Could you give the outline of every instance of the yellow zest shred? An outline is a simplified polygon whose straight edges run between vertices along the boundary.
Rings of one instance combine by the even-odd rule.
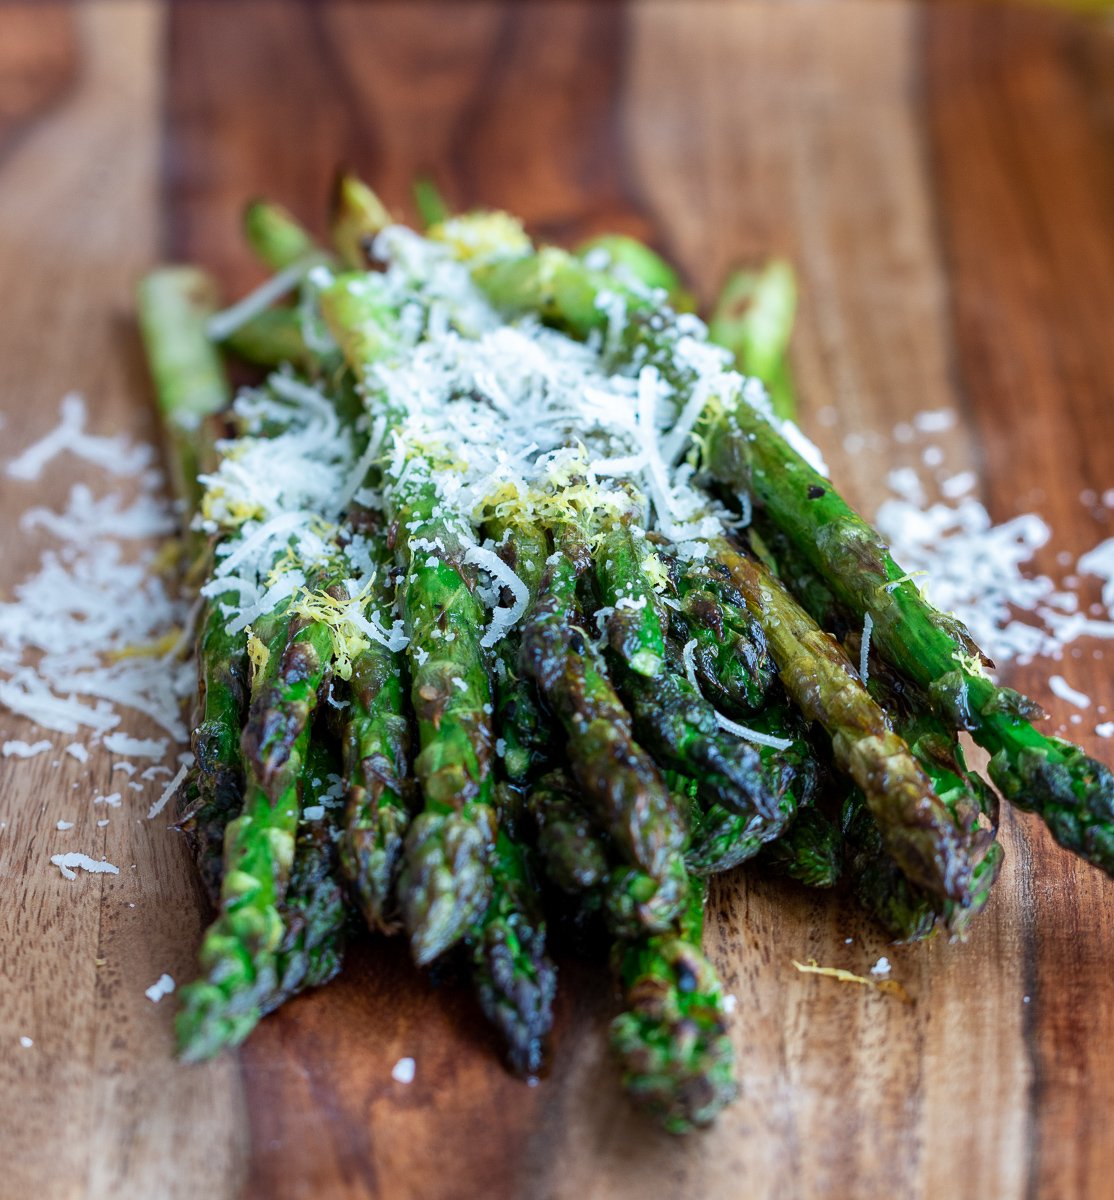
[[[551,528],[572,524],[581,530],[593,530],[598,537],[617,519],[628,515],[631,507],[630,500],[620,492],[606,490],[588,479],[588,461],[585,453],[569,459],[551,472],[544,487],[535,487],[523,492],[512,482],[504,481],[479,504],[473,516],[478,521],[494,519],[526,525],[536,524]]]
[[[328,626],[334,655],[334,674],[344,680],[351,679],[352,659],[368,647],[369,641],[365,633],[351,621],[350,612],[362,613],[369,600],[373,581],[369,581],[355,597],[340,599],[323,590],[313,591],[303,588],[298,599],[290,607],[294,614]]]
[[[653,582],[654,590],[661,594],[670,588],[670,580],[664,564],[659,556],[651,550],[641,563],[642,572]]]
[[[155,641],[149,643],[128,645],[116,650],[109,651],[104,656],[111,664],[127,659],[147,657],[156,658],[164,656],[174,649],[181,639],[183,631],[180,627],[173,627]]]
[[[248,635],[246,651],[253,668],[253,673],[259,673],[265,669],[270,657],[270,651],[266,644],[253,632],[249,626],[247,631]]]
[[[895,579],[886,582],[878,587],[876,591],[891,593],[902,583],[909,582],[921,577],[926,577],[929,573],[924,570],[916,570],[905,574]]]
[[[873,978],[861,976],[842,968],[819,966],[816,959],[809,959],[807,963],[791,960],[794,967],[801,973],[813,974],[832,978],[840,982],[858,984],[880,992],[893,995],[905,1003],[912,1004],[912,999],[904,987],[898,981],[886,978]]]
[[[450,218],[431,228],[427,236],[450,247],[455,257],[462,261],[500,256],[530,254],[532,244],[520,221],[504,211],[481,211]]]
[[[176,571],[185,552],[186,547],[181,538],[171,538],[160,547],[151,562],[150,569],[153,574],[162,575],[170,574]]]

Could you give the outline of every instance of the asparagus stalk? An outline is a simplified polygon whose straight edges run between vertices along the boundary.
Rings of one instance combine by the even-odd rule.
[[[502,812],[492,862],[492,895],[489,905],[471,934],[473,982],[482,1010],[502,1036],[510,1069],[522,1077],[536,1077],[544,1066],[547,1038],[552,1025],[552,1006],[556,989],[557,971],[545,952],[546,926],[528,863],[528,849],[509,832],[510,824]]]
[[[636,238],[620,234],[603,234],[589,239],[577,248],[576,255],[585,265],[594,266],[626,279],[635,285],[664,293],[669,304],[678,312],[692,312],[695,307],[694,297],[684,286],[676,270],[658,254]]]
[[[722,484],[751,493],[799,554],[820,574],[839,602],[860,620],[872,616],[874,645],[902,673],[924,690],[937,715],[953,729],[966,730],[991,754],[990,777],[1012,803],[1041,815],[1060,844],[1114,874],[1114,773],[1069,742],[1043,735],[1030,723],[1040,708],[1012,690],[995,685],[985,673],[983,656],[959,621],[934,609],[892,557],[881,538],[785,440],[762,414],[744,402],[710,411],[701,433],[707,471]]]
[[[738,270],[729,277],[717,302],[708,326],[709,340],[730,349],[741,372],[760,379],[766,384],[773,409],[779,418],[794,420],[796,416],[796,399],[787,359],[787,352],[794,322],[797,302],[796,280],[791,265],[782,259],[773,259],[759,270]]]
[[[250,249],[262,263],[274,271],[280,271],[297,263],[321,258],[322,251],[312,236],[288,210],[273,202],[261,199],[250,202],[245,208],[242,221],[245,239]]]
[[[970,850],[921,767],[900,737],[892,731],[886,716],[864,688],[841,647],[819,628],[762,564],[740,554],[724,540],[713,545],[714,552],[764,631],[785,689],[806,717],[820,723],[831,737],[836,763],[859,784],[880,827],[888,850],[910,878],[937,895],[967,903],[971,871]]]
[[[300,810],[299,786],[309,740],[309,724],[332,657],[332,643],[327,625],[294,617],[286,601],[275,613],[261,621],[256,631],[267,650],[266,663],[253,680],[248,718],[241,741],[246,777],[243,811],[225,830],[224,868],[218,917],[204,935],[200,956],[203,978],[183,988],[177,1027],[181,1055],[187,1062],[208,1058],[223,1045],[237,1045],[257,1023],[263,998],[274,991],[278,977],[278,952],[286,932],[280,909],[289,882]]]
[[[812,807],[800,810],[781,836],[764,847],[760,860],[764,865],[809,887],[830,888],[837,883],[842,872],[843,848],[840,827],[817,809]]]
[[[766,703],[775,675],[765,638],[757,624],[748,619],[740,597],[731,595],[723,580],[693,566],[670,572],[679,596],[678,607],[670,611],[669,635],[679,651],[690,645],[692,667],[705,697],[716,707],[726,712],[741,716],[758,711]]]
[[[489,848],[494,838],[492,690],[480,637],[485,615],[475,591],[474,572],[465,565],[460,528],[443,514],[440,494],[423,471],[424,459],[408,460],[404,485],[396,493],[394,517],[409,533],[409,542],[400,542],[406,573],[400,586],[400,607],[409,641],[411,701],[417,716],[421,749],[413,766],[424,796],[424,810],[412,823],[407,839],[400,891],[403,913],[416,962],[426,964],[458,940],[488,903],[491,884],[488,868]],[[411,548],[416,543],[443,546],[437,553]]]
[[[665,638],[657,606],[657,597],[643,565],[650,551],[625,526],[603,534],[595,558],[595,575],[606,603],[613,611],[608,620],[608,640],[614,656],[621,668],[621,679],[638,735],[675,769],[694,777],[706,802],[719,804],[747,816],[771,817],[778,811],[778,780],[768,772],[756,747],[720,731],[713,708],[684,676],[669,669],[665,659]]]
[[[503,766],[508,778],[515,783],[524,783],[545,760],[548,752],[548,735],[532,681],[521,670],[519,664],[521,641],[520,636],[508,635],[503,637],[495,647],[495,692],[496,726],[503,743]],[[506,522],[495,520],[488,523],[488,529],[499,547],[501,557],[528,589],[528,612],[536,601],[549,551],[548,537],[540,526],[522,521]]]
[[[726,1016],[720,984],[712,966],[701,950],[704,895],[704,882],[695,880],[689,888],[685,906],[673,929],[616,946],[617,971],[624,994],[625,1010],[611,1022],[611,1044],[621,1066],[624,1087],[637,1105],[658,1120],[668,1132],[679,1134],[708,1124],[736,1095],[733,1048],[726,1034]]]
[[[344,266],[353,270],[366,269],[368,265],[370,244],[376,234],[390,223],[390,215],[378,198],[361,180],[342,171],[337,177],[333,190],[330,223],[332,240]]]
[[[609,873],[608,849],[574,785],[563,770],[555,770],[545,775],[529,791],[529,805],[537,825],[537,845],[542,857],[546,876],[561,890],[570,894],[586,892],[603,884]]]
[[[403,573],[399,588],[399,605],[407,636],[412,705],[417,716],[420,750],[414,765],[425,806],[409,827],[399,888],[400,902],[416,963],[426,965],[456,942],[486,907],[490,893],[488,861],[495,830],[491,769],[493,744],[491,683],[480,635],[486,614],[475,592],[475,571],[465,561],[467,532],[463,518],[447,511],[436,482],[437,465],[421,447],[411,445],[395,460],[385,491],[388,521],[405,533],[394,545]],[[345,273],[321,293],[324,316],[357,379],[363,384],[371,410],[386,417],[389,428],[400,438],[403,414],[391,409],[376,387],[373,365],[398,348],[397,318],[376,276]]]
[[[250,364],[272,369],[291,364],[308,373],[315,373],[318,363],[317,356],[307,347],[300,313],[295,308],[271,308],[257,314],[228,334],[221,343],[225,350]]]
[[[213,467],[216,457],[213,418],[229,404],[229,388],[220,360],[205,333],[206,322],[217,307],[216,287],[208,276],[194,268],[176,267],[158,270],[142,280],[137,294],[140,323],[164,431],[172,481],[187,528],[201,498],[198,471]],[[219,888],[220,862],[225,824],[240,807],[244,775],[239,752],[239,737],[246,692],[246,657],[237,642],[227,634],[218,603],[209,602],[204,610],[198,647],[199,722],[192,739],[196,768],[190,802],[175,815],[189,840],[205,889],[215,903]],[[196,569],[204,555],[204,540],[201,534],[192,534],[190,556]]]
[[[215,465],[215,437],[211,428],[212,418],[226,408],[231,394],[219,354],[206,336],[206,324],[217,308],[217,289],[211,277],[196,267],[180,266],[157,269],[142,280],[137,291],[138,317],[160,416],[173,489],[188,515],[197,510],[203,493],[197,476]],[[205,541],[199,534],[191,538],[191,559],[201,555]]]
[[[313,820],[302,820],[298,829],[288,891],[282,907],[286,932],[278,950],[278,989],[261,1003],[261,1012],[268,1013],[299,991],[327,983],[340,972],[348,917],[340,878],[337,845],[340,832],[339,810],[329,790],[338,765],[332,753],[318,742],[310,742],[302,778],[302,811],[321,807],[325,815]]]
[[[451,211],[433,180],[428,177],[419,177],[413,184],[413,199],[423,228],[428,230],[441,224],[450,218]]]
[[[845,835],[850,847],[853,880],[857,897],[896,937],[911,941],[931,931],[938,918],[953,935],[960,937],[987,902],[1003,860],[1003,852],[990,831],[975,828],[980,812],[997,822],[998,799],[991,789],[967,767],[963,750],[954,733],[926,705],[923,697],[884,662],[877,662],[869,672],[868,691],[888,715],[928,777],[961,836],[968,838],[974,863],[970,904],[965,907],[948,900],[942,902],[915,885],[897,878],[898,870],[887,856],[878,833],[869,829],[870,817],[862,815],[862,795],[854,790],[844,806]],[[847,627],[848,623],[831,591],[775,528],[764,540],[776,549],[778,571],[791,580],[805,607],[832,626]],[[848,629],[843,640],[852,659],[860,658],[861,631]]]
[[[745,815],[716,804],[697,805],[692,813],[689,845],[686,851],[686,864],[692,873],[708,876],[731,869],[758,855],[767,844],[774,846],[790,827],[798,812],[812,803],[818,782],[819,772],[813,749],[803,731],[803,721],[783,705],[774,704],[765,711],[750,718],[749,728],[760,735],[778,733],[792,738],[790,746],[776,752],[760,746],[759,751],[771,770],[775,768],[780,774],[777,790],[779,797],[777,809],[771,816]]]
[[[406,834],[412,820],[412,802],[407,778],[411,728],[405,710],[404,678],[400,654],[373,640],[353,660],[341,740],[347,802],[339,847],[341,865],[355,900],[370,928],[393,934],[399,926],[396,891]],[[376,565],[379,572],[370,604],[376,609],[389,609],[393,596],[385,558]]]
[[[240,752],[240,736],[247,694],[247,662],[242,636],[229,635],[219,602],[209,602],[205,607],[197,649],[201,722],[195,727],[191,739],[196,768],[196,796],[189,808],[178,813],[177,824],[187,835],[204,888],[215,906],[219,899],[225,827],[242,807],[244,783],[243,763]]]
[[[572,547],[571,553],[559,552],[548,560],[537,603],[523,633],[522,663],[566,730],[571,770],[625,860],[659,882],[665,880],[681,851],[683,836],[669,792],[651,759],[634,740],[629,717],[608,679],[598,655],[576,617],[576,582],[588,567],[587,552]]]

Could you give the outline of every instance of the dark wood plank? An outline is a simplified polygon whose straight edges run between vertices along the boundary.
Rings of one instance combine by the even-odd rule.
[[[1080,500],[1083,490],[1108,488],[1114,478],[1114,343],[1108,323],[1114,308],[1114,44],[1106,28],[1051,12],[942,6],[926,12],[925,92],[942,235],[948,258],[960,382],[979,426],[989,506],[1001,518],[1031,506],[1047,517],[1056,535],[1037,563],[1054,576],[1062,571],[1055,558],[1062,549],[1077,555],[1114,532],[1114,514]],[[1114,1138],[1104,1117],[1114,1103],[1114,1081],[1104,1061],[1114,1022],[1108,975],[1114,951],[1110,882],[1060,853],[1034,821],[1024,821],[1032,883],[1031,929],[1026,945],[1029,1002],[1025,1040],[1033,1065],[1029,1186],[1033,1195],[1085,1197],[1108,1193]],[[1099,644],[1082,644],[1068,653],[1060,669],[1073,685],[1111,707],[1111,659]],[[1008,680],[1063,714],[1072,710],[1047,692],[1044,663],[1008,672]],[[1094,707],[1064,732],[1108,758],[1111,746],[1091,734],[1098,716]]]

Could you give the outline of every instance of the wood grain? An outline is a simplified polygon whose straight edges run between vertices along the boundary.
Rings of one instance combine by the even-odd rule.
[[[954,328],[960,368],[985,456],[988,504],[999,518],[1030,505],[1046,515],[1057,535],[1037,564],[1054,575],[1059,550],[1078,554],[1114,533],[1111,510],[1083,500],[1087,490],[1108,488],[1114,475],[1114,342],[1099,328],[1114,304],[1114,39],[1057,13],[949,9],[933,13],[927,28],[925,71],[927,113],[954,307]],[[1025,953],[1026,992],[1031,996],[1024,1035],[1034,1070],[1030,1097],[1029,1186],[1035,1194],[1086,1196],[1108,1193],[1114,1138],[1102,1117],[1114,1103],[1114,1082],[1101,1049],[1114,1019],[1106,975],[1114,954],[1110,883],[1059,852],[1033,819],[1024,820],[1024,832],[1031,885]],[[1109,658],[1099,645],[1071,649],[1059,670],[1100,705],[1114,708]],[[1009,672],[1009,682],[1045,701],[1066,719],[1065,707],[1047,696],[1044,664]],[[1089,711],[1078,726],[1062,720],[1059,728],[1100,755],[1110,747],[1089,734],[1095,719]]]
[[[102,750],[83,767],[67,756],[47,755],[28,761],[0,759],[0,1063],[2,1196],[167,1196],[233,1194],[245,1148],[238,1075],[229,1061],[192,1074],[172,1066],[171,1004],[147,1001],[144,992],[164,971],[181,980],[189,977],[203,913],[181,841],[131,807],[114,810],[107,828],[98,828],[93,796],[111,792],[113,756]],[[154,434],[131,323],[133,283],[157,255],[160,12],[151,6],[112,2],[45,14],[41,43],[71,45],[81,64],[44,113],[18,131],[0,170],[0,272],[14,294],[0,326],[0,393],[4,401],[4,457],[44,434],[57,420],[59,398],[77,388],[87,395],[92,431]],[[104,478],[68,456],[56,460],[39,485],[21,483],[0,472],[0,508],[5,514],[3,594],[36,562],[44,543],[17,536],[16,515],[33,503],[62,507],[74,481],[104,492]],[[63,879],[48,857],[75,849],[121,866],[120,874]],[[0,5],[0,47],[14,27],[29,46],[37,34],[24,13]],[[0,739],[38,740],[33,726],[0,713]],[[60,818],[75,822],[72,831],[56,831]]]
[[[96,397],[96,427],[151,433],[133,342],[122,335],[134,276],[160,254],[204,261],[232,295],[259,278],[237,234],[241,204],[266,191],[321,229],[329,177],[340,161],[362,170],[403,215],[414,173],[432,171],[454,205],[505,205],[559,241],[614,227],[645,236],[676,257],[706,300],[735,262],[783,252],[801,272],[803,304],[794,358],[807,428],[821,444],[841,486],[868,512],[884,497],[887,469],[920,464],[925,441],[898,441],[892,430],[923,409],[955,410],[955,427],[934,437],[952,471],[977,468],[981,494],[998,519],[1034,507],[1056,530],[1043,568],[1110,535],[1111,514],[1078,498],[1114,485],[1114,222],[1114,37],[1095,24],[1031,9],[841,0],[805,5],[746,0],[355,3],[193,0],[167,6],[125,2],[53,8],[40,28],[24,6],[0,6],[0,272],[22,281],[20,310],[0,328],[0,387],[13,449],[50,427],[58,394],[76,385]],[[164,970],[186,979],[203,911],[177,839],[146,822],[111,824],[100,853],[137,866],[132,877],[64,882],[43,867],[78,774],[51,772],[46,759],[0,768],[0,877],[5,881],[0,999],[3,1194],[456,1199],[479,1195],[584,1200],[636,1197],[1089,1197],[1107,1194],[1114,1149],[1106,1124],[1114,1090],[1103,1051],[1114,1030],[1106,971],[1114,950],[1111,883],[1065,856],[1028,817],[1005,821],[1008,867],[968,945],[889,948],[850,906],[743,872],[716,887],[708,944],[739,1003],[733,1028],[744,1093],[712,1133],[680,1143],[647,1127],[620,1096],[603,1039],[612,998],[603,968],[565,955],[551,1077],[533,1089],[510,1080],[461,980],[417,975],[398,946],[368,940],[335,983],[268,1018],[239,1056],[202,1071],[170,1060],[169,1005],[150,1006],[141,991]],[[811,958],[864,971],[885,952],[915,1005],[795,973],[789,960]],[[1100,704],[1114,708],[1108,671],[1089,645],[1056,667]],[[1038,666],[1008,675],[1060,714]],[[38,547],[21,541],[2,564],[9,583],[34,563]],[[0,475],[0,511],[16,514],[32,496]],[[390,1067],[403,1055],[418,1061],[414,1084],[395,1084]],[[40,499],[59,502],[70,477],[45,481]],[[88,849],[100,835],[90,814],[74,832]],[[107,754],[89,762],[97,783],[112,770]],[[4,736],[29,736],[29,728],[5,717]],[[1070,733],[1087,741],[1093,708]]]

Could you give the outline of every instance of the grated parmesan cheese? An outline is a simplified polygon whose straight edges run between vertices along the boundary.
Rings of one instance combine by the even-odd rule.
[[[167,739],[145,739],[133,737],[123,732],[117,732],[106,736],[103,740],[104,746],[113,753],[134,757],[162,759],[165,755],[167,750]]]
[[[864,623],[861,640],[859,664],[859,673],[861,680],[865,685],[868,681],[869,655],[871,637],[874,623],[872,615],[868,612],[864,614]]]
[[[1061,675],[1055,674],[1048,679],[1049,687],[1053,694],[1079,708],[1090,708],[1091,700],[1089,696],[1071,687]]]
[[[403,1057],[397,1061],[391,1071],[391,1075],[394,1080],[402,1084],[411,1084],[416,1076],[416,1063],[412,1057]]]
[[[174,979],[168,973],[163,973],[156,982],[145,990],[145,996],[154,1003],[158,1003],[162,998],[173,993],[176,987]]]
[[[7,465],[7,475],[21,480],[32,481],[39,479],[43,468],[59,454],[67,451],[117,475],[137,475],[153,461],[155,453],[151,446],[133,444],[125,437],[100,437],[87,434],[85,428],[87,413],[84,399],[78,393],[69,393],[61,401],[61,418],[59,424],[41,439],[26,449]]]
[[[781,738],[752,729],[731,720],[717,711],[715,715],[719,727],[751,743],[780,750],[788,749],[794,743],[792,738]]]
[[[119,868],[103,860],[95,860],[82,853],[71,852],[52,856],[49,861],[58,867],[63,877],[69,880],[76,880],[76,870],[80,869],[90,873],[119,874]]]
[[[3,742],[2,751],[3,757],[10,757],[29,758],[37,756],[52,749],[52,742],[43,740],[31,744],[21,740],[11,740]]]
[[[168,781],[159,797],[150,807],[147,814],[148,820],[154,819],[161,813],[187,775],[188,767],[183,764],[175,775]]]

